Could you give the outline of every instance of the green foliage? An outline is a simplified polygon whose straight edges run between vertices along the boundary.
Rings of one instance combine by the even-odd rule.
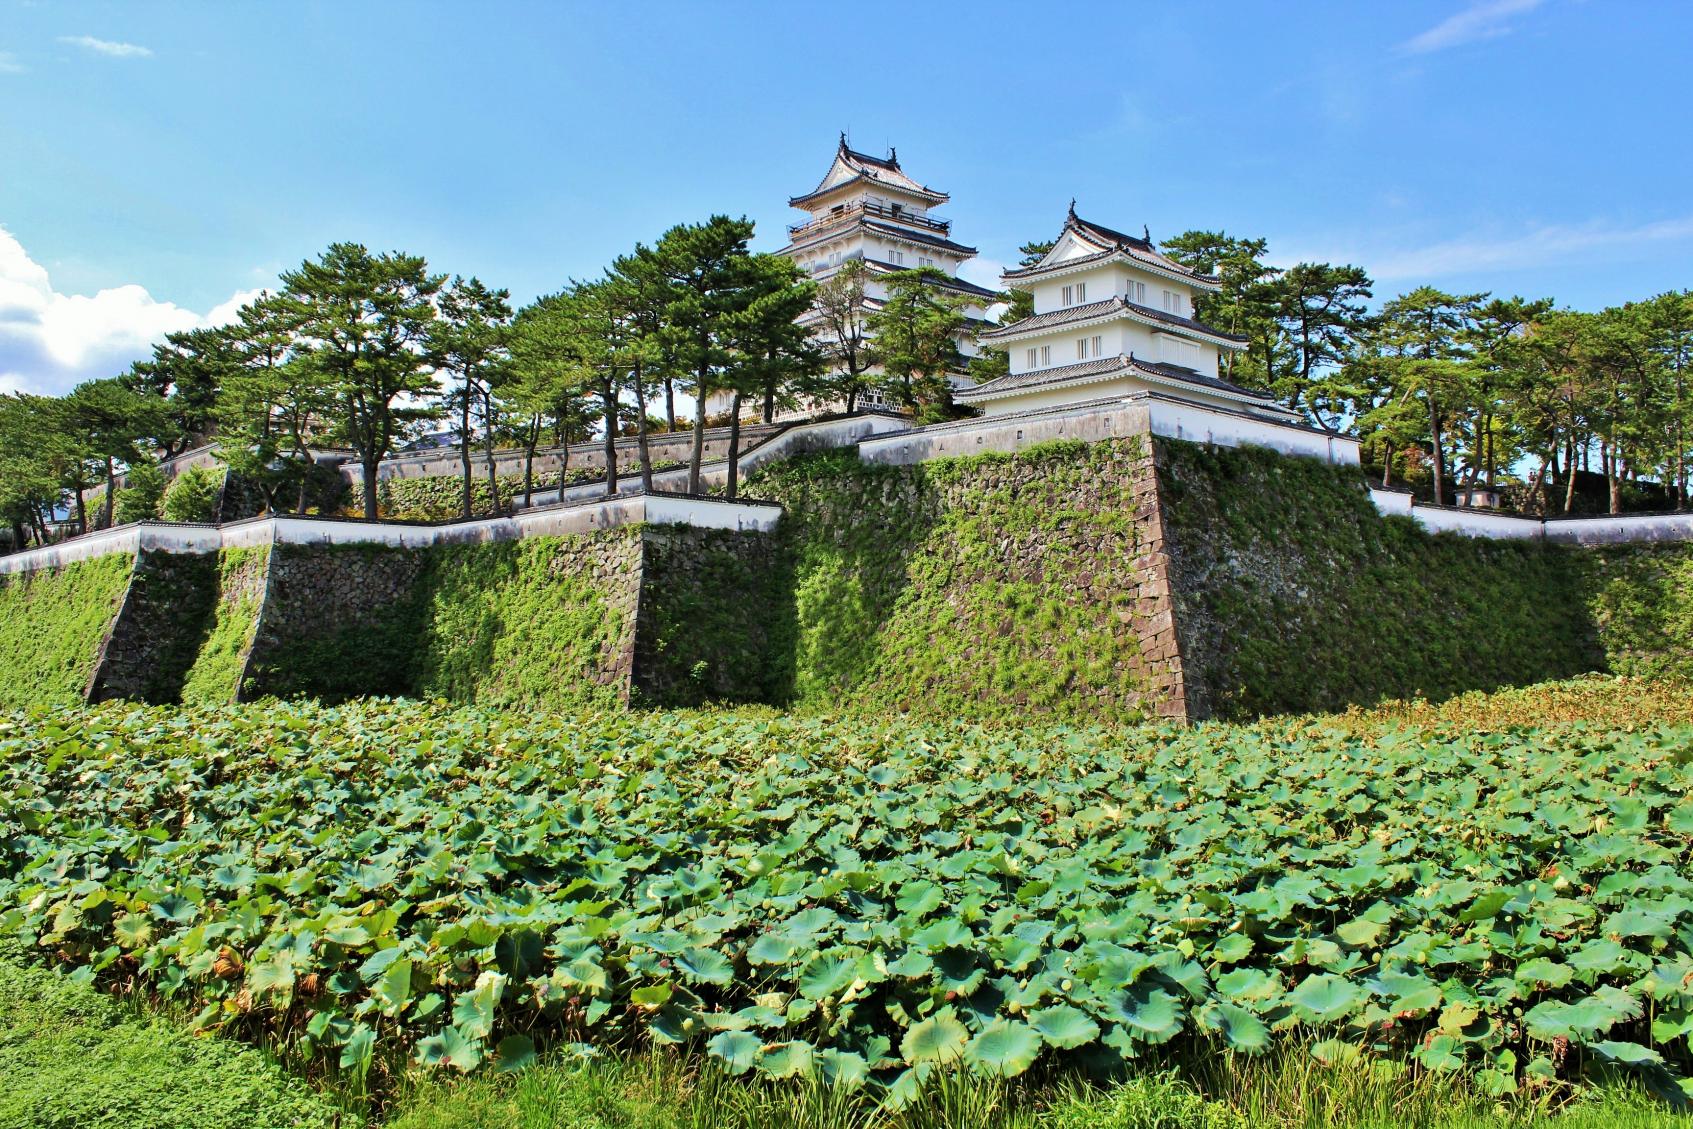
[[[724,702],[777,702],[785,696],[790,675],[786,658],[775,642],[792,634],[788,618],[790,574],[780,563],[774,537],[750,532],[648,526],[643,537],[644,564],[638,628],[635,680],[644,700],[674,706]]]
[[[638,555],[638,528],[626,527],[602,532],[477,545],[439,546],[429,551],[418,608],[416,693],[487,704],[558,707],[615,701],[616,687],[600,680],[616,667],[616,656],[632,628],[629,610],[605,579],[617,574],[618,563]]]
[[[432,521],[457,520],[462,514],[463,483],[458,475],[433,475],[408,478],[389,478],[378,483],[378,496],[383,516],[394,519]],[[499,506],[492,506],[485,465],[477,461],[472,484],[473,514],[480,517],[505,512],[514,500],[523,497],[523,478],[521,474],[497,475],[500,493]],[[564,474],[537,474],[533,486],[536,491],[553,489],[560,485],[571,486],[604,480],[604,468],[595,466],[570,467]],[[685,464],[674,459],[653,461],[654,472],[672,469]],[[620,467],[620,475],[639,474],[638,459]]]
[[[199,466],[191,466],[181,471],[164,492],[161,513],[166,520],[178,522],[214,522],[218,520],[218,512],[225,471]]]
[[[1391,728],[1354,734],[1305,722],[1178,730],[984,730],[709,715],[613,714],[528,722],[479,711],[376,701],[338,708],[280,704],[207,714],[107,707],[0,726],[0,824],[19,829],[0,843],[0,927],[102,981],[136,980],[228,1032],[258,1033],[355,1066],[378,1051],[467,1071],[512,1037],[686,1045],[760,1076],[862,1078],[904,1103],[946,1070],[993,1078],[1044,1063],[1112,1062],[1179,1051],[1203,1058],[1261,1026],[1332,1064],[1365,1048],[1427,1071],[1471,1067],[1479,1085],[1536,1092],[1609,1061],[1667,1091],[1693,1061],[1693,886],[1683,872],[1693,836],[1688,727],[1522,729],[1488,736]]]
[[[268,547],[222,549],[218,561],[218,595],[213,621],[184,680],[180,700],[190,704],[213,704],[234,701],[257,621],[269,551]]]
[[[1131,486],[1140,449],[1134,443],[1070,444],[1034,447],[1015,455],[986,455],[895,467],[864,464],[853,450],[812,454],[765,467],[748,485],[750,495],[781,501],[788,509],[778,531],[794,579],[793,656],[793,700],[808,708],[869,707],[929,716],[1006,717],[1032,712],[1067,717],[1141,717],[1145,678],[1131,621],[1140,574]]]
[[[1655,677],[1693,678],[1693,546],[1672,544],[1607,547],[1588,551],[1586,577],[1589,604],[1609,668],[1618,673]]]
[[[1429,534],[1408,518],[1381,517],[1352,470],[1254,448],[1215,448],[1174,441],[1158,441],[1159,468],[1190,707],[1200,702],[1200,714],[1235,719],[1273,713],[1336,709],[1389,697],[1445,697],[1469,690],[1523,684],[1599,669],[1605,660],[1582,604],[1582,561],[1577,551],[1539,543]]]
[[[98,659],[101,643],[110,629],[130,581],[135,558],[130,554],[111,554],[27,574],[0,576],[0,705],[63,707],[80,703]]]
[[[126,473],[126,486],[118,492],[115,501],[115,523],[124,524],[155,519],[159,514],[165,488],[163,471],[153,462],[141,462],[130,467]]]
[[[36,969],[0,960],[0,1119],[0,1129],[249,1129],[254,1126],[325,1129],[337,1123],[334,1109],[257,1052],[225,1040],[196,1037],[162,1019],[134,1019],[90,988]]]

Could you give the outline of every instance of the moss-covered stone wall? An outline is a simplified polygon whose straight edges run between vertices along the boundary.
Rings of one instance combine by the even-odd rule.
[[[772,535],[671,525],[646,527],[643,532],[641,582],[632,684],[635,700],[676,706],[723,702],[777,702],[785,699],[791,680],[791,667],[780,647],[792,637],[790,573],[782,564],[777,538]]]
[[[1067,443],[903,466],[864,465],[853,450],[806,455],[762,469],[746,486],[749,495],[783,502],[787,511],[777,533],[791,577],[792,609],[771,608],[791,666],[786,699],[803,708],[862,708],[945,717],[1011,718],[1035,714],[1082,719],[1131,720],[1180,710],[1180,677],[1162,569],[1161,531],[1148,449],[1137,438],[1091,444]]]
[[[308,696],[331,700],[374,695],[434,696],[493,705],[559,708],[627,698],[641,563],[639,526],[590,533],[490,543],[448,544],[417,550],[365,545],[277,545],[272,549],[267,590],[242,684],[242,696]]]
[[[1682,543],[1612,546],[1582,551],[1585,601],[1608,669],[1616,673],[1660,677],[1669,676],[1693,679],[1693,545]]]
[[[1393,697],[1432,697],[1566,676],[1604,667],[1605,656],[1586,605],[1583,552],[1537,542],[1432,535],[1408,518],[1384,517],[1373,505],[1355,468],[1337,467],[1254,448],[1216,448],[1160,439],[1155,446],[1171,557],[1171,580],[1190,711],[1194,717],[1242,718],[1272,713],[1331,709]]]
[[[223,549],[215,556],[216,580],[216,600],[191,665],[185,674],[179,699],[192,705],[236,701],[249,657],[269,575],[271,545]]]
[[[107,636],[119,611],[133,571],[134,555],[116,553],[22,575],[0,575],[0,706],[11,708],[33,705],[70,706],[83,701]]]
[[[181,701],[188,672],[195,665],[218,605],[219,563],[216,554],[168,552],[144,549],[135,559],[134,570],[119,611],[103,643],[87,692],[88,700],[128,699],[160,704]]]

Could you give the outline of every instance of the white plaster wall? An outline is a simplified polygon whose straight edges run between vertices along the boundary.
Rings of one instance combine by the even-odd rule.
[[[1545,535],[1548,540],[1561,543],[1590,545],[1663,541],[1693,541],[1693,513],[1663,514],[1612,515],[1549,520],[1545,522]]]
[[[1204,407],[1155,393],[1150,394],[1154,404],[1151,415],[1154,434],[1188,441],[1228,446],[1263,446],[1285,454],[1319,458],[1332,464],[1359,465],[1359,441],[1353,438],[1257,418],[1239,412]]]
[[[707,528],[755,531],[774,530],[783,511],[778,504],[753,502],[731,502],[695,497],[670,498],[655,496],[623,497],[528,511],[511,518],[494,518],[432,526],[333,520],[285,515],[249,519],[220,527],[147,523],[118,527],[55,545],[0,557],[0,574],[19,574],[116,553],[134,553],[141,549],[180,553],[201,553],[274,544],[304,545],[371,544],[414,549],[449,543],[475,543],[584,532],[643,522],[692,525]]]
[[[1431,532],[1453,532],[1468,536],[1501,539],[1540,539],[1543,535],[1543,522],[1538,519],[1503,514],[1477,509],[1463,509],[1414,505],[1411,510],[1411,517]]]

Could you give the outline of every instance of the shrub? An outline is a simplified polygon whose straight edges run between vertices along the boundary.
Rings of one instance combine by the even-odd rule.
[[[223,482],[223,472],[197,466],[184,469],[164,493],[162,511],[166,520],[181,522],[211,522],[217,520],[219,499]]]
[[[165,489],[165,477],[160,467],[152,463],[141,463],[130,468],[126,474],[127,486],[117,494],[115,501],[115,523],[122,524],[154,519],[159,515]]]

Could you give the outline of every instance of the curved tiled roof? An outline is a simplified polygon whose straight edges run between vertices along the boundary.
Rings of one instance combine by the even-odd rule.
[[[1157,271],[1186,279],[1204,288],[1214,289],[1220,284],[1220,279],[1180,264],[1160,253],[1149,237],[1135,237],[1077,217],[1073,203],[1061,232],[1073,232],[1083,241],[1101,248],[1095,253],[1049,264],[1044,261],[1033,266],[1005,271],[1003,278],[1010,279],[1033,277],[1062,269],[1069,269],[1121,255]]]
[[[1131,355],[1121,355],[1001,376],[955,395],[962,402],[979,399],[990,399],[1012,393],[1054,386],[1092,383],[1124,375],[1136,375],[1167,386],[1199,388],[1280,415],[1294,414],[1265,395],[1179,365],[1139,360]]]
[[[886,238],[896,238],[916,245],[927,246],[951,252],[965,258],[977,255],[977,249],[944,238],[894,224],[860,218],[854,223],[826,229],[811,237],[793,242],[782,248],[780,253],[790,253],[820,243],[825,243],[846,237],[855,229],[863,229]]]
[[[1228,344],[1245,344],[1247,338],[1213,329],[1195,320],[1129,301],[1120,295],[1095,302],[1087,303],[1030,317],[999,328],[984,337],[991,339],[1006,339],[1037,331],[1123,314],[1185,330]]]
[[[896,152],[891,149],[888,158],[878,158],[849,148],[843,133],[835,158],[825,176],[811,192],[789,199],[790,206],[798,206],[823,194],[860,181],[868,181],[883,187],[900,190],[938,202],[943,202],[949,198],[946,194],[922,185],[903,173],[899,165]],[[855,174],[830,183],[830,177],[838,163]]]

